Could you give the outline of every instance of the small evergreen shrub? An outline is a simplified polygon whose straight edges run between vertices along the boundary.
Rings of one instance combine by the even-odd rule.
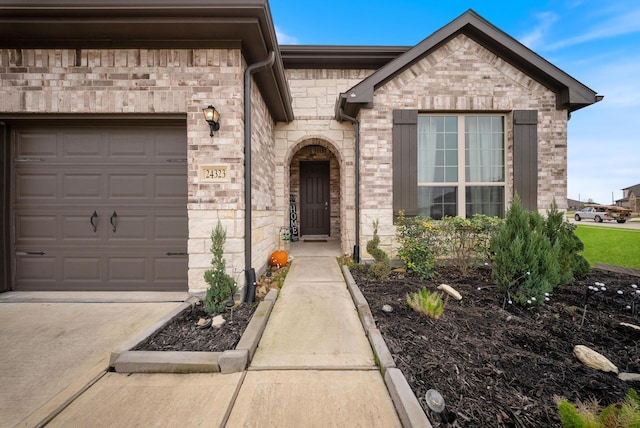
[[[397,253],[398,257],[403,263],[409,272],[421,279],[428,279],[433,275],[435,268],[436,254],[438,254],[438,227],[434,220],[428,217],[405,217],[404,212],[401,211],[396,222],[396,236],[399,243],[399,248]]]
[[[564,213],[557,210],[557,205],[554,201],[547,215],[545,226],[545,234],[553,245],[557,247],[558,251],[558,261],[560,269],[560,285],[565,285],[571,282],[574,277],[579,278],[583,277],[589,274],[591,270],[589,263],[581,254],[584,249],[584,245],[574,232],[577,226],[569,223],[565,219]]]
[[[575,405],[564,399],[555,396],[563,427],[568,428],[631,428],[640,427],[640,399],[634,389],[630,389],[622,403],[615,403],[608,406],[601,411],[597,401],[593,400],[586,403],[579,402]]]
[[[368,271],[371,276],[377,279],[386,279],[389,275],[391,271],[391,264],[388,255],[382,250],[378,246],[380,242],[380,239],[378,235],[378,221],[376,220],[373,224],[374,229],[373,232],[373,238],[367,242],[366,250],[374,259],[374,263],[370,266]]]
[[[204,301],[204,307],[207,313],[222,313],[226,308],[226,302],[232,298],[237,288],[235,282],[232,277],[225,273],[225,262],[223,258],[224,248],[224,244],[226,240],[226,233],[219,220],[216,227],[211,234],[211,238],[212,244],[210,250],[213,255],[211,263],[214,269],[205,270],[204,277],[205,281],[209,284]]]
[[[439,319],[444,311],[444,304],[441,293],[435,292],[431,292],[426,289],[426,287],[422,287],[419,291],[407,294],[407,304],[415,311],[424,314],[435,319]]]
[[[544,301],[545,293],[550,293],[560,281],[560,267],[558,261],[559,250],[557,245],[552,245],[545,234],[545,221],[539,213],[524,210],[517,196],[511,204],[504,221],[491,241],[491,250],[493,254],[492,277],[496,282],[499,291],[511,300],[522,305],[541,305]]]

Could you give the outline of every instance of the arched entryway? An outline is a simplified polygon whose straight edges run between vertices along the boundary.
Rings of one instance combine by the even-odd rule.
[[[297,214],[298,237],[340,239],[341,233],[341,182],[340,163],[330,144],[324,140],[313,138],[300,143],[294,150],[289,165],[289,186],[290,200],[294,201]]]

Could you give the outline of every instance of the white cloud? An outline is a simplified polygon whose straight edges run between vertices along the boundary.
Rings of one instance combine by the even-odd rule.
[[[289,44],[293,45],[298,44],[300,44],[297,38],[284,33],[276,26],[275,28],[276,32],[276,36],[279,44],[285,45]]]
[[[535,50],[538,46],[542,46],[544,44],[546,36],[554,22],[558,21],[558,16],[552,12],[544,12],[536,15],[539,24],[533,28],[529,33],[520,37],[520,42],[531,49]]]
[[[554,50],[591,41],[610,38],[632,33],[640,32],[640,9],[634,10],[627,9],[614,16],[597,23],[595,26],[580,34],[556,42],[546,46],[547,50]]]

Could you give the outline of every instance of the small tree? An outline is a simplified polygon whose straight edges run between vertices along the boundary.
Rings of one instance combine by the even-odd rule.
[[[545,221],[539,213],[524,210],[517,196],[511,204],[504,221],[491,241],[491,249],[493,253],[492,276],[501,292],[517,303],[539,305],[544,301],[545,293],[549,293],[560,282],[560,268],[558,262],[558,246],[552,245],[544,233]]]
[[[226,239],[226,232],[222,227],[221,223],[218,219],[217,227],[211,232],[211,240],[212,242],[210,250],[213,255],[211,263],[214,269],[205,270],[204,277],[205,281],[209,284],[204,301],[205,310],[209,313],[218,313],[223,312],[226,306],[226,302],[230,300],[236,291],[236,285],[232,277],[225,273],[225,262],[223,258],[224,246]]]
[[[374,229],[373,232],[373,238],[367,242],[367,252],[374,258],[374,262],[369,269],[369,274],[375,278],[380,279],[384,279],[389,276],[391,269],[391,264],[388,255],[382,250],[378,246],[380,242],[380,239],[377,233],[378,231],[378,221],[376,220],[373,224]]]
[[[581,253],[584,249],[584,245],[580,239],[574,233],[576,226],[566,221],[563,213],[558,210],[555,199],[550,209],[547,213],[547,217],[545,225],[545,234],[553,245],[558,247],[558,259],[560,271],[560,285],[565,285],[571,282],[574,277],[583,277],[589,274],[591,269],[587,260],[583,257]]]

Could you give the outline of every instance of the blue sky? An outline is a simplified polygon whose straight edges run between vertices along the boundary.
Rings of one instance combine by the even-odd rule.
[[[514,0],[468,1],[398,0],[394,1],[364,0],[326,0],[322,1],[300,0],[269,0],[280,44],[323,45],[372,45],[413,46],[469,9],[473,9],[484,18],[605,98],[602,102],[574,112],[568,126],[568,197],[585,201],[592,200],[601,203],[609,203],[622,197],[622,189],[640,183],[640,59],[640,3],[636,0],[556,0],[544,1]]]

